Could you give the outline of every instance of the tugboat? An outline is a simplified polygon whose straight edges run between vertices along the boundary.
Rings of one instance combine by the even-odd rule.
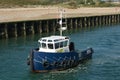
[[[39,47],[35,49],[32,50],[27,59],[27,64],[30,65],[31,71],[36,72],[41,72],[58,71],[63,70],[75,67],[81,63],[81,61],[88,59],[91,59],[92,57],[93,52],[94,52],[92,48],[89,48],[80,52],[81,51],[76,50],[74,46],[74,42],[70,42],[70,38],[67,36],[62,36],[62,31],[67,29],[67,27],[62,27],[63,23],[62,19],[63,11],[61,11],[60,15],[61,17],[59,22],[60,26],[60,34],[58,37],[57,35],[55,36],[44,37],[39,39],[38,41],[39,43]]]

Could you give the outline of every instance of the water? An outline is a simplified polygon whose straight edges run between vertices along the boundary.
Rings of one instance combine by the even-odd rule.
[[[42,73],[44,74],[38,73],[32,73],[29,68],[26,64],[26,60],[27,56],[31,49],[36,47],[37,45],[37,40],[38,40],[40,36],[38,35],[31,36],[33,35],[31,35],[26,37],[14,38],[6,40],[0,40],[0,80],[120,80],[120,25],[115,25],[113,26],[104,26],[96,28],[84,30],[83,31],[79,30],[76,30],[68,32],[66,31],[65,33],[69,36],[70,36],[72,41],[74,41],[77,49],[86,49],[87,47],[91,47],[93,48],[95,52],[93,55],[93,59],[89,60],[84,63],[79,65],[80,66],[67,70],[58,72]]]

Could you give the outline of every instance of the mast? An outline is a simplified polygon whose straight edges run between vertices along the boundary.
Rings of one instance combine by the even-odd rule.
[[[67,29],[66,25],[64,28],[63,25],[63,11],[66,12],[63,10],[61,8],[60,13],[60,22],[59,20],[60,28],[60,36],[62,36],[63,31]],[[65,25],[67,23],[65,22],[64,22]],[[66,21],[66,20],[65,19],[65,21]]]
[[[60,16],[60,23],[59,21],[60,27],[60,36],[62,36],[62,21],[63,11],[61,9]]]

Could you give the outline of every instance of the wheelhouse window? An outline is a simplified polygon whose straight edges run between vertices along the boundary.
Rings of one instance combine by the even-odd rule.
[[[55,49],[66,47],[68,44],[68,40],[65,41],[61,42],[59,42],[55,43]]]
[[[48,40],[48,42],[52,42],[52,40]]]
[[[47,48],[46,43],[42,43],[42,48]]]
[[[53,44],[51,43],[49,43],[48,46],[49,49],[53,49]]]
[[[43,44],[39,43],[39,47],[41,47],[41,45]]]
[[[59,43],[55,43],[55,49],[58,49],[59,47]]]
[[[44,42],[46,42],[46,39],[41,40]]]
[[[63,43],[65,42],[60,42],[60,47],[61,49],[63,47]]]
[[[64,42],[63,46],[66,47],[68,43],[68,41],[64,41]]]

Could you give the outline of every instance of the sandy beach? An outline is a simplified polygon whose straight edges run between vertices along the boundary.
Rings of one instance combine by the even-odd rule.
[[[39,7],[37,8],[16,8],[12,9],[14,8],[9,9],[11,8],[7,9],[0,9],[0,23],[7,22],[12,22],[21,21],[34,20],[49,19],[59,18],[59,11],[62,9],[58,7]],[[102,8],[99,7],[95,8],[81,8],[73,9],[61,8],[65,10],[65,13],[64,14],[68,15],[65,17],[75,17],[88,16],[101,15],[116,14],[120,14],[120,7],[104,7]]]

